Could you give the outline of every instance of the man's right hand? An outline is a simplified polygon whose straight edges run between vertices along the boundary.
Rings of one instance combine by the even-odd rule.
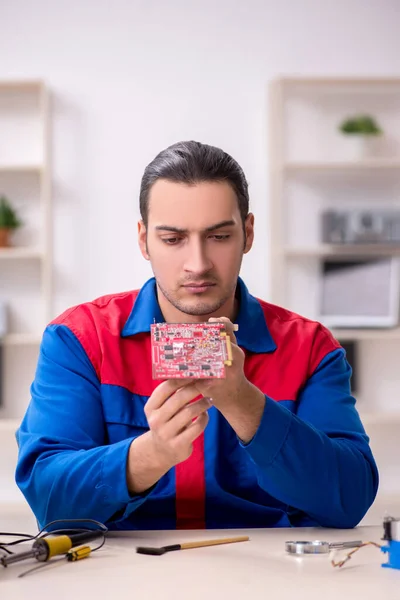
[[[156,483],[169,469],[188,458],[192,452],[194,440],[203,432],[208,422],[207,410],[212,405],[206,397],[192,402],[199,394],[191,380],[168,380],[161,383],[154,391],[145,405],[145,414],[149,425],[150,431],[135,439],[130,446],[127,468],[127,480],[128,488],[131,493],[140,493],[146,490]]]
[[[182,380],[167,380],[159,385],[149,399],[145,406],[145,412],[154,446],[160,457],[165,458],[171,467],[187,459],[192,451],[192,443],[204,430],[208,422],[208,415],[206,411],[210,408],[211,404],[207,397],[192,402],[199,394],[193,383],[182,383]]]

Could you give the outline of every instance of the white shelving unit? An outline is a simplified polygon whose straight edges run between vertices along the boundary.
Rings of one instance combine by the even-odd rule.
[[[269,150],[270,190],[269,236],[271,264],[271,302],[284,306],[307,317],[318,320],[318,284],[320,261],[351,261],[358,257],[400,256],[400,245],[365,244],[356,246],[323,244],[320,239],[320,211],[329,208],[400,208],[400,78],[316,78],[282,78],[272,82],[270,92]],[[356,341],[359,350],[357,369],[361,388],[357,394],[357,407],[371,441],[381,475],[381,487],[376,501],[367,516],[366,522],[378,522],[385,510],[400,512],[400,447],[396,441],[400,433],[400,379],[397,359],[400,349],[400,325],[392,329],[336,329],[332,332],[341,342]],[[357,159],[347,158],[346,137],[338,132],[338,125],[345,118],[361,112],[375,115],[385,134],[380,140],[381,146],[375,156]]]
[[[364,159],[357,162],[332,161],[322,162],[304,162],[298,161],[292,162],[288,162],[282,166],[288,173],[333,172],[349,172],[366,171],[382,169],[383,170],[400,169],[400,160],[382,159]]]
[[[369,413],[361,414],[364,426],[368,428],[373,426],[388,425],[393,425],[400,426],[400,408],[398,412],[391,412],[385,413],[386,412],[375,413]]]
[[[10,334],[4,337],[3,342],[5,346],[38,346],[41,340],[41,336],[33,334],[25,334]]]
[[[50,154],[50,101],[48,87],[41,81],[0,81],[0,195],[4,194],[17,209],[24,226],[13,235],[11,248],[0,248],[0,299],[6,303],[8,327],[6,336],[1,340],[2,352],[0,423],[0,438],[2,434],[1,422],[7,430],[21,418],[29,400],[29,385],[33,378],[41,336],[44,328],[51,318],[52,276],[52,212]]]
[[[400,255],[400,246],[380,246],[379,244],[367,245],[357,244],[357,246],[347,245],[339,245],[321,244],[317,246],[305,247],[288,247],[284,248],[284,252],[287,257],[319,257],[327,259],[330,257],[334,260],[351,260],[358,257],[373,256],[387,256]]]
[[[400,342],[400,327],[388,329],[364,329],[360,328],[358,329],[346,328],[342,329],[334,328],[332,331],[336,338],[345,341],[351,341],[356,340],[360,341],[399,340]]]
[[[0,173],[4,174],[11,173],[17,173],[21,174],[28,173],[36,174],[40,176],[43,171],[43,165],[33,164],[16,164],[14,165],[0,165]]]
[[[8,248],[0,248],[0,261],[14,259],[36,259],[41,260],[45,258],[43,253],[40,249],[27,247],[12,247]]]

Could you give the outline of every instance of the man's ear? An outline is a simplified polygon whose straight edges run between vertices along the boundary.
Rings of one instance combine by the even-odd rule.
[[[144,223],[142,219],[138,223],[138,242],[140,250],[142,255],[146,260],[150,260],[147,247],[147,231]]]
[[[245,241],[244,254],[248,253],[252,247],[254,239],[254,215],[251,213],[249,213],[246,218],[245,223],[245,237],[246,235]]]

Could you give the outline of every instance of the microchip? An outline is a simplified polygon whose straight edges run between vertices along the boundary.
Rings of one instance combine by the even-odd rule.
[[[213,323],[177,324],[156,323],[151,325],[151,333],[152,371],[153,379],[188,378],[198,379],[203,378],[224,378],[226,365],[231,365],[232,355],[230,338],[227,336],[224,324],[220,322]]]

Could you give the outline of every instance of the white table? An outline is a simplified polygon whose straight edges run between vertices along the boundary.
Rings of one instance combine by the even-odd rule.
[[[150,599],[155,600],[256,599],[287,600],[337,600],[341,598],[394,600],[400,597],[400,571],[382,568],[381,563],[387,561],[387,556],[372,546],[359,550],[343,568],[332,568],[329,555],[298,557],[286,555],[283,542],[290,539],[322,539],[330,542],[359,539],[381,542],[382,527],[361,527],[352,530],[291,529],[128,532],[110,535],[102,549],[80,562],[72,563],[61,561],[20,579],[16,575],[40,563],[29,561],[0,569],[0,598],[6,600],[27,600],[47,598],[68,599],[105,598],[113,600],[125,599],[134,600]],[[138,545],[159,546],[178,542],[249,534],[251,541],[234,544],[171,552],[162,556],[149,556],[137,554],[135,550]],[[19,519],[17,513],[8,516],[3,513],[0,519],[2,531],[7,523],[20,530],[35,532],[32,516],[25,512]]]

